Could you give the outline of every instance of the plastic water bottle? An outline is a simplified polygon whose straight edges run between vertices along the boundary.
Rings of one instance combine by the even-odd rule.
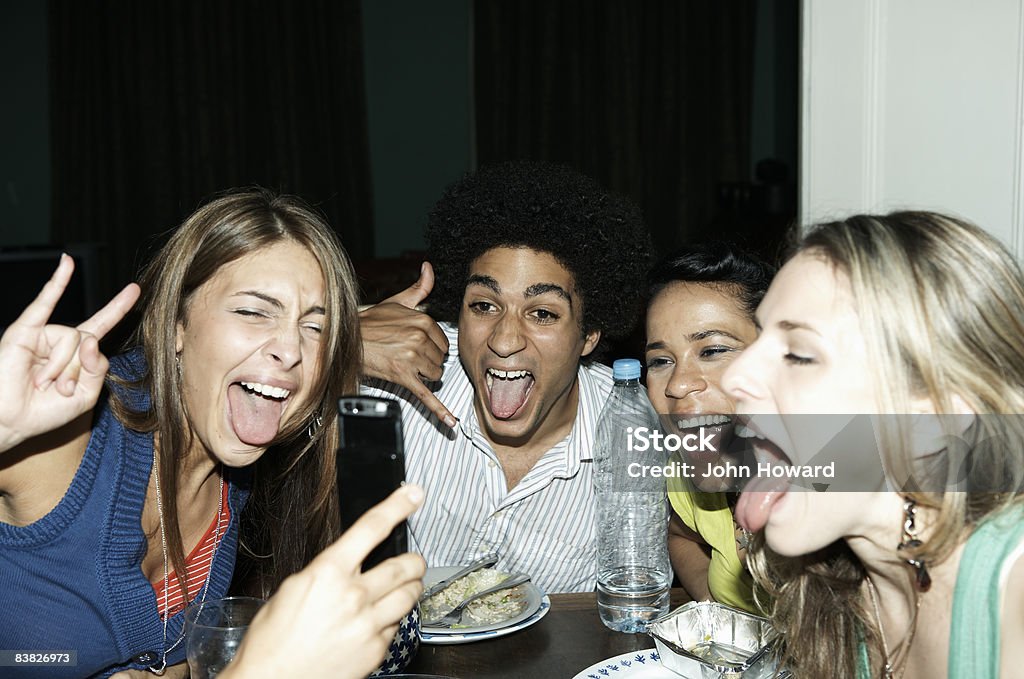
[[[641,364],[635,359],[619,359],[613,363],[614,385],[597,427],[594,455],[594,476],[597,522],[598,582],[598,608],[602,622],[611,629],[626,632],[644,632],[652,620],[668,612],[672,573],[667,549],[668,505],[664,476],[650,473],[653,467],[665,468],[669,454],[649,436],[658,428],[658,419],[639,381]]]

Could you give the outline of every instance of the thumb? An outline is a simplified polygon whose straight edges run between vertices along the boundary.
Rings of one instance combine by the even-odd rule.
[[[88,390],[98,393],[102,387],[110,364],[99,348],[99,343],[96,337],[90,334],[86,334],[79,347],[79,357],[82,369],[79,375],[79,383]]]
[[[404,290],[383,301],[386,302],[397,303],[410,309],[414,309],[425,300],[432,290],[434,283],[434,276],[432,268],[429,262],[422,262],[420,275],[416,282]]]

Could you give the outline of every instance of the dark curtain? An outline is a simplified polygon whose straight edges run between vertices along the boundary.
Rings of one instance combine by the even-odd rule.
[[[226,188],[256,184],[301,196],[323,210],[353,258],[373,255],[372,207],[365,113],[360,0],[237,0],[157,2],[50,0],[50,18],[53,181],[53,232],[56,242],[96,241],[104,244],[105,288],[123,285],[168,232],[210,196]]]
[[[755,4],[750,0],[521,0],[476,0],[474,7],[476,130],[479,163],[518,158],[544,159],[568,163],[636,201],[644,210],[657,246],[664,248],[722,233],[713,223],[721,185],[748,180]]]

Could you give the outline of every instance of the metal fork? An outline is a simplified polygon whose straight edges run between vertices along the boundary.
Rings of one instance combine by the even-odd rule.
[[[498,555],[494,554],[489,554],[475,561],[460,569],[452,575],[426,588],[421,595],[419,600],[421,603],[435,594],[441,591],[457,580],[475,571],[493,566],[498,561]]]
[[[430,620],[425,620],[420,623],[424,627],[450,627],[460,622],[463,612],[469,604],[487,595],[525,583],[531,579],[530,575],[521,573],[511,575],[500,583],[490,588],[481,591],[470,596],[461,602],[453,609],[443,616]]]

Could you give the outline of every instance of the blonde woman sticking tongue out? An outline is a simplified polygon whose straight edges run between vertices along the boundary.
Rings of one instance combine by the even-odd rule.
[[[873,414],[877,421],[883,470],[890,490],[866,489],[862,492],[796,492],[774,487],[742,493],[736,516],[749,530],[762,531],[747,562],[772,599],[770,615],[787,640],[786,661],[799,677],[1007,678],[1019,676],[1024,660],[1024,565],[1021,561],[1024,511],[1020,490],[1024,468],[1024,431],[1018,413],[1024,413],[1024,279],[1016,263],[994,239],[970,224],[938,214],[909,212],[880,216],[863,215],[811,228],[775,279],[756,313],[760,336],[727,370],[722,384],[761,437],[754,447],[786,464],[807,465],[821,449],[806,425],[808,414]],[[946,437],[930,437],[927,448],[915,427],[922,421],[944,424]],[[966,491],[949,489],[962,470],[966,470]],[[898,482],[915,473],[915,485]]]

